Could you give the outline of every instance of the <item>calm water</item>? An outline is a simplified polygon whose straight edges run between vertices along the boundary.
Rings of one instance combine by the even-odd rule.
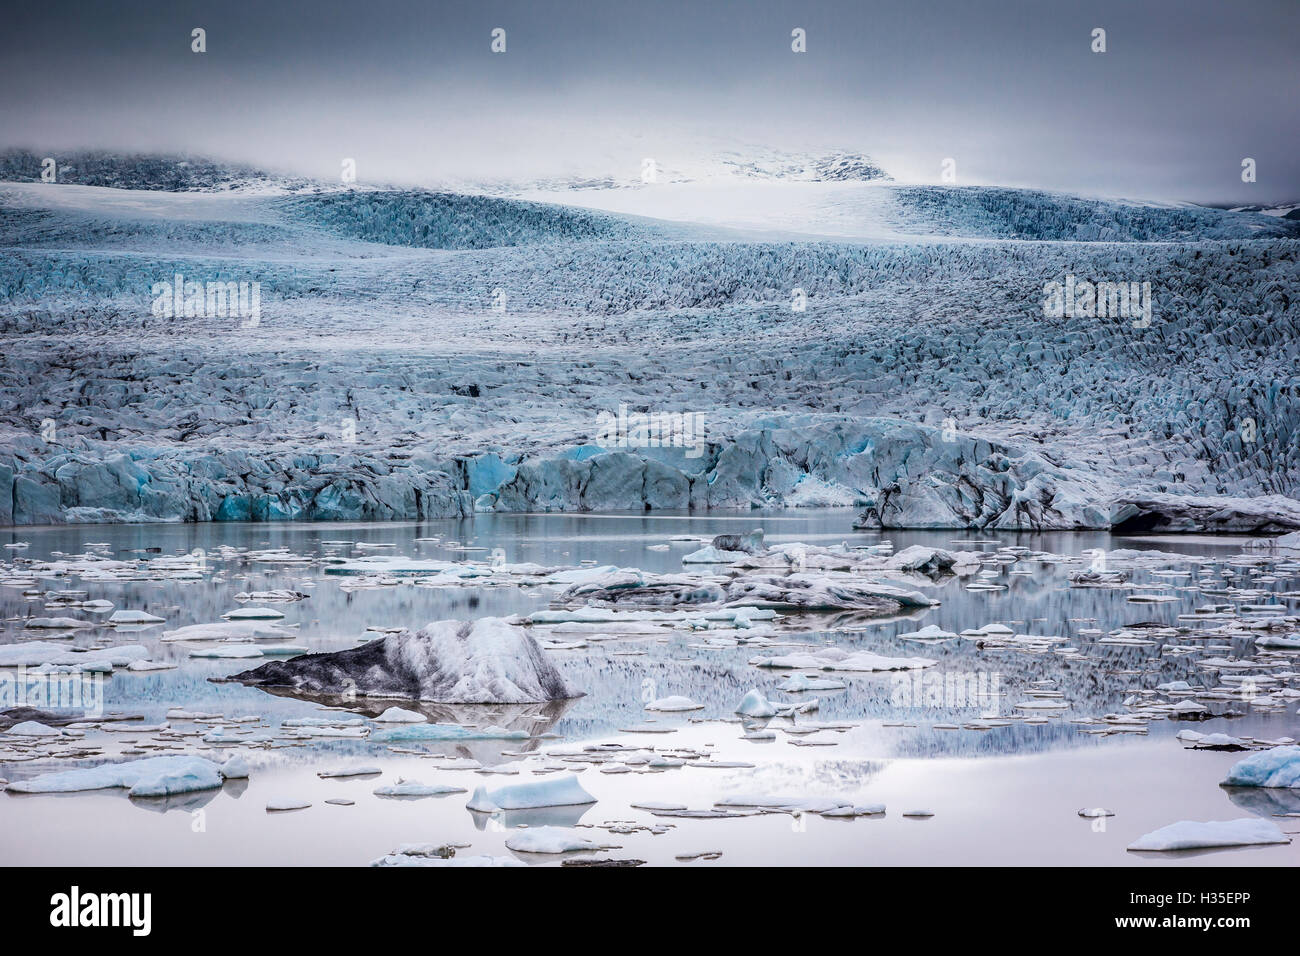
[[[929,589],[943,605],[904,618],[798,636],[794,640],[939,660],[920,684],[897,675],[842,674],[847,690],[820,692],[818,720],[853,724],[828,747],[799,747],[783,732],[770,742],[744,740],[731,714],[746,691],[757,686],[774,699],[782,674],[752,667],[755,648],[701,649],[701,634],[611,640],[550,654],[584,698],[543,708],[423,708],[436,720],[498,725],[557,735],[545,739],[414,745],[424,751],[473,757],[487,766],[603,740],[651,748],[712,746],[719,759],[753,762],[753,769],[680,768],[657,774],[581,772],[581,781],[599,801],[590,807],[487,820],[464,809],[465,795],[412,800],[379,799],[370,791],[401,776],[464,787],[511,785],[531,778],[442,769],[427,757],[393,753],[380,742],[331,740],[248,750],[251,780],[161,804],[132,801],[119,791],[59,796],[0,795],[0,858],[16,863],[362,864],[405,842],[471,843],[462,853],[503,855],[508,829],[524,822],[592,825],[582,834],[623,847],[611,855],[672,864],[675,854],[722,850],[721,860],[688,865],[819,862],[902,863],[1297,864],[1297,845],[1154,858],[1126,853],[1123,846],[1143,833],[1179,819],[1218,820],[1300,806],[1243,805],[1216,784],[1239,754],[1186,751],[1173,736],[1180,728],[1261,737],[1300,736],[1294,705],[1274,716],[1249,712],[1196,723],[1153,721],[1146,736],[1084,734],[1069,718],[1118,712],[1133,690],[1177,679],[1212,686],[1189,656],[1162,656],[1160,647],[1094,646],[1076,630],[1164,620],[1216,600],[1139,572],[1137,581],[1165,584],[1179,601],[1148,606],[1128,602],[1124,591],[1068,588],[1065,568],[1031,564],[1032,577],[1002,573],[1003,592],[971,592],[956,578]],[[548,606],[551,589],[503,587],[440,589],[409,585],[346,592],[320,565],[290,568],[216,558],[219,548],[287,548],[300,555],[348,554],[336,541],[394,544],[391,553],[428,558],[482,560],[499,547],[508,561],[571,566],[586,561],[662,571],[681,571],[681,555],[697,547],[667,539],[765,527],[768,542],[873,544],[883,535],[848,532],[852,511],[787,512],[742,516],[478,516],[471,520],[407,524],[87,526],[4,531],[0,543],[25,541],[27,559],[79,553],[102,541],[120,558],[133,549],[160,548],[163,555],[205,550],[213,568],[206,580],[83,585],[74,577],[42,584],[48,590],[71,588],[167,619],[164,626],[116,636],[119,643],[141,643],[180,669],[150,673],[117,672],[103,684],[103,707],[161,721],[169,707],[261,718],[259,729],[272,734],[285,718],[324,715],[322,705],[208,679],[248,669],[248,661],[190,660],[184,648],[157,640],[163,629],[220,620],[240,591],[291,588],[311,593],[305,602],[274,605],[296,629],[288,639],[324,651],[354,646],[369,626],[419,626],[432,620],[524,613]],[[628,807],[634,801],[671,801],[699,808],[738,793],[832,795],[888,804],[886,817],[846,820],[768,815],[722,820],[666,819]],[[1217,563],[1240,552],[1240,539],[1121,539],[1102,534],[1038,535],[886,532],[897,549],[916,543],[980,551],[986,539],[1059,553],[1131,547],[1187,552]],[[1014,622],[1017,632],[1065,636],[1089,658],[978,649],[969,640],[922,646],[896,636],[932,623],[955,632],[995,621]],[[1018,724],[985,731],[934,729],[991,712],[1012,713],[1031,682],[1054,679],[1069,709],[1045,725]],[[34,636],[19,623],[29,615],[91,616],[76,610],[50,610],[12,586],[0,588],[3,644]],[[657,718],[672,734],[622,733],[646,722],[645,693],[689,696],[706,709]],[[382,777],[321,781],[317,769],[360,762],[377,764]],[[618,820],[675,824],[667,833],[606,836],[599,825]],[[0,765],[0,776],[12,780],[73,765],[49,760]],[[1074,811],[1099,804],[1117,812],[1101,833]],[[267,801],[281,796],[311,800],[312,808],[292,813],[266,813]],[[132,735],[90,732],[87,738],[115,754]],[[70,643],[91,644],[104,635],[83,630]],[[934,810],[929,820],[903,818],[903,810]],[[1300,590],[1300,581],[1282,578],[1273,590]],[[326,805],[335,795],[356,800],[354,807]],[[487,551],[453,552],[447,540]]]

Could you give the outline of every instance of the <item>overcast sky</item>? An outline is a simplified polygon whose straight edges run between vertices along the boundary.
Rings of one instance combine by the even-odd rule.
[[[535,0],[446,3],[435,0],[224,0],[217,2],[96,1],[9,4],[0,36],[0,144],[49,151],[78,147],[191,152],[334,179],[341,157],[355,157],[361,180],[431,182],[444,178],[535,178],[572,172],[636,175],[645,155],[670,168],[676,156],[753,144],[794,151],[839,147],[867,152],[898,179],[937,182],[943,158],[955,158],[959,182],[1034,186],[1100,195],[1213,202],[1275,202],[1300,198],[1300,3],[1295,0],[1001,0],[735,0]],[[190,52],[194,27],[207,29],[207,53]],[[1258,182],[1241,182],[1242,158],[1257,160]],[[807,53],[790,51],[794,27],[807,30]],[[494,27],[506,29],[506,53],[489,51]],[[1106,29],[1107,53],[1090,52],[1095,27]]]

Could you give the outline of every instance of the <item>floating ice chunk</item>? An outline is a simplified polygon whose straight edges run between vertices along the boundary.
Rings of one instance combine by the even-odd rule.
[[[95,623],[78,619],[65,617],[34,617],[26,620],[24,627],[30,629],[73,629],[95,627]]]
[[[1110,817],[1115,815],[1113,811],[1103,808],[1082,808],[1077,811],[1078,816],[1085,818],[1101,818]]]
[[[1300,788],[1300,746],[1282,746],[1255,753],[1237,762],[1229,771],[1223,786],[1277,788]]]
[[[138,610],[117,610],[106,620],[109,625],[138,625],[164,623],[166,619]]]
[[[310,801],[291,798],[279,798],[269,801],[266,805],[266,812],[281,812],[297,810],[308,808],[312,805]]]
[[[958,638],[955,632],[946,631],[936,625],[929,625],[917,631],[899,634],[898,637],[903,640],[924,641],[940,641]]]
[[[579,835],[572,830],[559,827],[543,826],[516,831],[504,842],[507,848],[520,852],[547,854],[559,854],[574,851],[608,849],[609,845],[602,845]]]
[[[225,620],[274,620],[284,618],[284,614],[276,609],[263,607],[241,607],[220,615]]]
[[[16,736],[44,737],[49,736],[61,736],[63,731],[57,728],[51,727],[39,722],[29,720],[12,725],[5,733]]]
[[[466,805],[467,809],[490,813],[499,810],[530,809],[557,806],[575,806],[595,803],[596,799],[585,790],[575,775],[571,774],[527,783],[508,786],[491,791],[481,786],[476,789]]]
[[[681,559],[683,564],[729,564],[749,556],[748,552],[740,551],[724,550],[710,545],[685,555]]]
[[[150,653],[142,645],[123,645],[84,652],[72,650],[65,645],[44,641],[33,641],[19,644],[0,646],[0,667],[38,667],[43,665],[64,666],[81,669],[126,666],[136,660],[148,659]]]
[[[235,643],[191,650],[188,656],[195,658],[244,659],[263,657],[263,651],[256,645],[245,643]]]
[[[1226,821],[1211,821],[1207,822],[1179,821],[1142,836],[1126,848],[1132,851],[1171,851],[1210,848],[1290,843],[1289,839],[1273,822],[1252,817]]]
[[[146,672],[175,669],[179,666],[173,662],[161,661],[137,660],[132,662],[128,665],[127,669],[134,672]]]
[[[126,787],[131,796],[161,796],[219,788],[222,784],[221,766],[203,758],[168,755],[52,773],[10,784],[7,790],[25,793],[64,793]]]
[[[370,735],[372,740],[383,741],[456,740],[522,740],[532,737],[526,730],[510,730],[493,725],[482,728],[463,727],[457,724],[443,723],[426,723],[418,724],[410,723],[379,730]]]
[[[527,867],[526,863],[514,857],[498,857],[489,855],[457,856],[442,857],[438,856],[395,851],[370,863],[372,867],[408,866],[413,867]]]
[[[696,702],[685,696],[671,696],[652,701],[645,706],[644,710],[666,712],[679,712],[703,709],[704,705]]]
[[[866,651],[847,652],[839,648],[831,647],[809,652],[750,659],[750,663],[756,666],[770,668],[811,669],[870,672],[889,671],[926,668],[937,664],[935,660],[923,658],[901,658],[887,657]]]
[[[190,625],[161,633],[161,640],[167,642],[218,641],[247,640],[270,637],[282,637],[291,632],[273,625],[251,622],[232,621]]]
[[[344,778],[348,777],[377,775],[383,772],[376,766],[366,765],[347,768],[335,768],[318,771],[317,775],[322,778]]]
[[[400,797],[421,797],[466,792],[465,788],[439,784],[426,784],[419,781],[400,779],[394,784],[377,787],[373,792],[377,796]]]
[[[230,757],[226,762],[219,767],[219,772],[224,779],[245,779],[249,777],[250,771],[249,767],[245,759],[236,755]]]
[[[1300,636],[1285,637],[1274,635],[1266,635],[1261,637],[1257,637],[1255,642],[1257,646],[1265,648],[1292,649],[1300,649]]]
[[[848,686],[841,681],[835,679],[814,677],[803,674],[793,674],[786,677],[782,682],[777,685],[777,689],[785,692],[792,693],[819,690],[829,690],[844,689]]]
[[[429,721],[425,714],[395,706],[386,709],[383,713],[372,719],[378,722],[395,723],[421,723]]]
[[[753,689],[746,693],[735,712],[745,716],[762,718],[775,716],[778,712],[777,707],[767,700],[759,690]]]
[[[250,685],[287,687],[305,693],[355,693],[365,696],[415,699],[446,703],[528,703],[576,697],[527,629],[500,618],[485,618],[470,622],[447,620],[431,623],[417,632],[404,631],[343,651],[305,656],[286,662],[272,662],[232,678]]]

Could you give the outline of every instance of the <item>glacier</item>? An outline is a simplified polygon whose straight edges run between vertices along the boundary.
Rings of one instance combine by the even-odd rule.
[[[835,505],[853,509],[857,527],[1280,533],[1300,529],[1300,434],[1297,222],[1263,213],[1077,197],[993,187],[907,187],[873,175],[796,183],[803,196],[819,196],[800,232],[784,217],[767,228],[661,220],[600,208],[601,190],[577,190],[584,207],[501,196],[384,187],[342,189],[201,164],[169,179],[160,158],[88,156],[82,185],[32,182],[30,159],[9,153],[0,168],[0,491],[0,525],[144,521],[422,520],[496,512],[725,510]],[[1152,281],[1155,318],[1147,328],[1124,319],[1044,315],[1043,286],[1065,276]],[[152,315],[152,287],[178,274],[200,282],[259,282],[260,322],[224,315]],[[695,414],[708,425],[702,448],[608,442],[598,423],[624,404],[634,413]],[[798,169],[854,168],[842,157]]]

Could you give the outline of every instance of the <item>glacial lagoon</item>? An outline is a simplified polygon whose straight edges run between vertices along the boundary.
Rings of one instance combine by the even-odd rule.
[[[0,796],[0,853],[10,864],[366,865],[407,844],[453,845],[458,853],[553,866],[583,856],[682,866],[765,864],[909,864],[1297,865],[1297,843],[1168,854],[1129,852],[1137,838],[1179,820],[1268,819],[1286,833],[1300,832],[1297,790],[1221,788],[1227,770],[1250,752],[1300,736],[1298,651],[1261,648],[1239,624],[1300,613],[1298,556],[1260,548],[1245,537],[850,530],[854,511],[810,510],[702,515],[493,514],[416,524],[166,524],[21,528],[3,531],[2,645],[51,640],[72,648],[142,645],[157,668],[84,674],[93,713],[58,739],[0,736],[0,777],[12,782],[113,760],[177,753],[246,760],[250,774],[215,789],[138,799],[122,789]],[[525,616],[552,606],[559,586],[475,577],[453,586],[418,573],[339,574],[343,562],[360,556],[463,563],[470,566],[616,567],[679,574],[683,557],[720,533],[741,533],[762,526],[768,544],[899,552],[913,545],[983,555],[965,574],[891,576],[940,602],[879,619],[829,612],[768,642],[750,643],[742,630],[681,623],[651,633],[555,634],[542,646],[580,698],[539,704],[450,705],[404,701],[308,699],[220,680],[262,661],[191,656],[209,643],[165,641],[167,631],[216,622],[238,608],[270,607],[276,643],[332,652],[435,620]],[[484,812],[467,809],[471,794],[570,774],[595,799],[591,804]],[[923,670],[866,672],[777,670],[752,660],[828,647],[935,661]],[[24,567],[78,555],[163,567],[181,556],[199,573],[141,573],[135,581],[69,574],[26,580]],[[372,719],[393,704],[471,732],[456,740],[403,740]],[[505,844],[538,827],[557,827],[598,847],[565,854],[522,852]],[[1079,575],[1133,549],[1167,554],[1136,562],[1116,587],[1082,583]],[[156,625],[106,627],[109,609],[67,606],[97,600],[164,619]],[[734,711],[752,689],[790,715],[743,721]],[[374,794],[402,779],[460,791],[416,798]],[[7,707],[47,703],[21,697],[18,668],[1,668]],[[778,690],[792,672],[843,684],[843,689]],[[998,622],[1043,642],[960,635]],[[32,617],[72,617],[95,625],[68,630],[25,627]],[[1240,743],[1231,750],[1197,747],[1196,735],[1226,734]],[[649,712],[647,701],[686,697],[697,709]],[[822,813],[814,805],[826,800],[885,812]],[[278,589],[307,597],[269,602],[237,598]],[[906,637],[931,626],[956,636],[935,641]],[[378,774],[320,776],[366,766]],[[493,740],[475,733],[489,727],[510,732]],[[1080,817],[1086,808],[1105,808],[1112,816]]]

